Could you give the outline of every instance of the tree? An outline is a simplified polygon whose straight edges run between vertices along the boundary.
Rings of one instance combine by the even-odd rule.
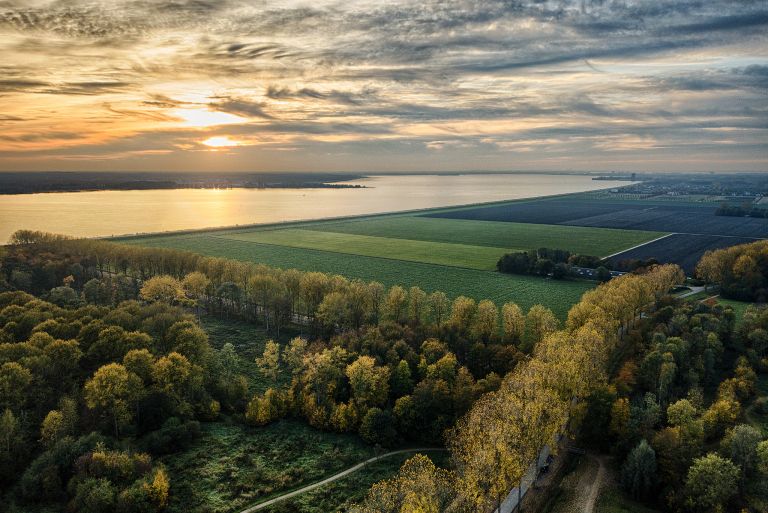
[[[351,513],[431,513],[447,511],[456,496],[454,478],[453,474],[437,467],[433,463],[427,456],[418,454],[405,462],[397,475],[389,480],[374,484],[363,503],[352,507]]]
[[[551,311],[542,305],[533,305],[526,316],[525,323],[525,333],[521,349],[526,352],[530,352],[536,344],[542,340],[549,334],[554,332],[558,327],[558,323],[557,319]]]
[[[631,496],[636,499],[643,500],[648,498],[653,490],[656,482],[656,456],[652,447],[643,439],[629,454],[622,468],[621,479],[622,485],[627,492]]]
[[[475,300],[464,296],[459,296],[452,303],[449,322],[453,327],[461,332],[467,332],[471,327],[476,309],[476,304]]]
[[[359,431],[361,437],[370,444],[378,444],[388,447],[394,445],[397,435],[394,426],[393,418],[391,412],[374,407],[369,409],[362,419]]]
[[[197,373],[200,368],[194,368],[186,357],[176,352],[172,352],[165,356],[155,361],[152,370],[152,379],[158,391],[163,393],[174,401],[180,413],[184,414],[188,413],[189,406],[186,401],[190,391],[190,386],[197,379],[201,378]]]
[[[422,323],[428,312],[429,304],[427,299],[427,295],[421,288],[414,286],[409,289],[408,321],[414,325],[419,325]]]
[[[53,445],[64,435],[66,427],[64,416],[59,410],[51,410],[46,416],[41,425],[41,440],[49,447]]]
[[[167,505],[170,486],[168,476],[163,468],[158,468],[154,473],[151,482],[147,482],[143,484],[143,488],[157,509],[158,510],[163,510]]]
[[[142,389],[140,378],[126,369],[122,364],[112,363],[99,368],[90,380],[86,382],[84,390],[85,400],[88,408],[102,410],[112,418],[115,436],[119,438],[119,427],[131,422],[132,416],[130,406]]]
[[[759,443],[756,449],[757,456],[758,462],[758,469],[763,475],[768,475],[768,440],[764,440]]]
[[[353,400],[360,411],[364,411],[371,406],[380,406],[387,400],[389,388],[389,370],[385,367],[376,367],[374,359],[368,356],[360,356],[358,359],[346,367],[345,373],[349,379]]]
[[[10,409],[6,408],[0,418],[0,440],[3,450],[7,453],[11,452],[12,443],[19,431],[19,422],[16,417]]]
[[[392,372],[390,380],[390,389],[394,397],[400,397],[411,393],[413,389],[413,382],[412,375],[409,364],[406,360],[400,360],[398,364]]]
[[[317,319],[321,321],[327,328],[335,329],[336,328],[343,330],[349,327],[351,323],[351,311],[346,296],[340,292],[331,292],[324,297],[317,310]]]
[[[167,275],[159,275],[146,280],[140,290],[140,296],[144,301],[153,302],[159,301],[171,304],[183,297],[183,288],[181,283],[177,279]]]
[[[263,375],[273,380],[277,379],[279,372],[279,365],[280,351],[279,344],[272,340],[270,340],[266,343],[264,351],[261,357],[257,357],[255,361]]]
[[[612,276],[610,271],[605,267],[601,266],[596,269],[595,276],[598,281],[602,282],[606,282],[610,280]]]
[[[295,337],[289,341],[288,345],[284,347],[282,355],[283,362],[287,364],[289,368],[294,375],[300,374],[303,367],[303,360],[306,352],[307,340],[300,337]]]
[[[16,410],[20,409],[25,402],[27,394],[27,390],[32,381],[32,373],[25,367],[15,362],[6,362],[0,368],[0,407],[9,408]]]
[[[383,317],[387,320],[398,323],[402,323],[406,318],[407,313],[408,297],[406,290],[402,287],[395,285],[389,289],[388,293],[384,299],[382,308]]]
[[[429,305],[434,321],[438,328],[440,328],[445,319],[446,313],[450,307],[450,303],[446,294],[440,291],[436,291],[429,296]]]
[[[745,424],[739,424],[732,429],[724,439],[723,444],[732,461],[741,468],[742,476],[748,475],[757,467],[758,461],[757,447],[763,438],[761,431],[752,426]]]
[[[520,340],[524,332],[525,324],[525,317],[519,306],[513,303],[505,303],[502,307],[502,323],[504,339],[505,343],[519,343]]]
[[[207,291],[211,283],[209,278],[203,273],[195,271],[186,275],[181,284],[183,289],[188,296],[195,300],[195,303],[198,319],[200,315],[200,302],[206,297]]]
[[[738,490],[739,468],[729,459],[723,458],[714,453],[710,453],[705,456],[695,459],[688,471],[685,490],[687,504],[693,508],[700,508],[699,511],[721,509]]]
[[[483,300],[478,303],[472,326],[471,331],[475,337],[487,341],[498,332],[498,310],[495,304],[489,300]]]

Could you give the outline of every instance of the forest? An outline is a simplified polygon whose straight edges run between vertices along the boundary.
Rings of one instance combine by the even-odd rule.
[[[685,279],[676,265],[655,265],[612,279],[583,295],[563,323],[541,305],[525,312],[512,302],[499,308],[492,302],[425,292],[317,273],[286,270],[183,252],[23,231],[15,234],[0,263],[0,394],[0,482],[9,512],[62,504],[73,512],[163,511],[174,498],[174,475],[158,460],[168,453],[182,453],[200,434],[202,424],[224,417],[252,426],[266,426],[285,418],[298,419],[321,431],[357,434],[371,446],[398,447],[417,442],[449,448],[449,464],[443,469],[421,454],[408,460],[398,474],[373,486],[357,512],[448,511],[491,511],[518,484],[545,445],[557,455],[568,440],[578,440],[594,450],[610,451],[621,469],[621,486],[629,498],[669,511],[735,511],[765,504],[768,448],[764,432],[745,421],[745,411],[762,412],[766,404],[755,400],[760,375],[768,368],[768,317],[763,309],[749,308],[738,327],[730,308],[676,300],[667,293]],[[231,343],[214,349],[199,321],[205,315],[257,324],[274,336],[253,361],[264,377],[287,371],[290,377],[265,390],[255,390],[234,362],[238,357]],[[277,341],[285,330],[299,331],[286,344]]]

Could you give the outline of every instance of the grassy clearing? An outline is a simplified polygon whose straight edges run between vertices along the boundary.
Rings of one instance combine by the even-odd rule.
[[[467,245],[383,237],[298,229],[283,229],[281,230],[260,230],[244,233],[231,234],[222,237],[233,240],[298,248],[304,248],[348,254],[392,259],[484,270],[493,270],[498,259],[505,253],[517,248],[510,248]]]
[[[570,306],[576,303],[584,292],[593,287],[593,283],[576,281],[554,281],[531,276],[508,275],[494,272],[459,268],[313,250],[244,242],[208,236],[200,234],[128,239],[126,243],[186,250],[208,255],[262,263],[275,267],[324,272],[370,281],[377,280],[388,286],[399,284],[406,286],[418,286],[429,292],[441,290],[451,297],[463,295],[477,299],[489,299],[499,304],[513,300],[524,309],[539,303],[551,309],[563,320]]]
[[[321,432],[297,421],[281,421],[262,428],[252,428],[222,423],[203,424],[203,434],[188,451],[160,459],[173,475],[168,513],[228,513],[242,510],[249,505],[289,491],[322,479],[373,456],[373,451],[356,436]]]
[[[736,317],[736,321],[737,325],[741,322],[748,307],[755,305],[753,303],[733,300],[725,299],[718,297],[716,299],[718,303],[724,306],[730,306],[733,310]]]
[[[291,376],[287,369],[281,368],[276,381],[264,376],[259,370],[254,358],[262,356],[267,340],[274,339],[281,344],[285,344],[294,336],[300,335],[298,331],[283,330],[279,339],[270,334],[266,333],[264,329],[253,324],[234,320],[226,320],[210,316],[204,316],[201,320],[204,327],[209,336],[210,343],[214,348],[219,349],[226,343],[231,343],[240,358],[237,373],[247,377],[249,384],[250,393],[263,393],[269,388],[285,388],[290,384]]]
[[[611,254],[660,237],[663,233],[596,228],[572,227],[553,225],[538,225],[519,223],[421,217],[416,215],[393,217],[367,218],[335,222],[325,222],[304,225],[305,229],[360,235],[494,247],[529,249],[537,249],[543,247],[565,249],[575,253],[602,256]]]
[[[363,469],[344,478],[292,499],[285,501],[265,510],[269,513],[317,513],[346,512],[353,504],[361,502],[367,494],[370,487],[376,482],[393,477],[405,461],[415,455],[409,453],[394,456],[374,463],[367,466]],[[429,452],[425,453],[439,466],[446,467],[448,463],[447,452]]]

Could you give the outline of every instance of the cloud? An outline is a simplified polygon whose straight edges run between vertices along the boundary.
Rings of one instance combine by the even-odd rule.
[[[57,155],[140,155],[143,144],[160,151],[143,155],[149,166],[155,157],[190,164],[184,155],[210,137],[240,137],[250,142],[227,153],[244,167],[265,147],[287,148],[311,161],[319,152],[336,157],[339,166],[368,166],[368,154],[380,154],[405,167],[435,159],[444,165],[473,167],[478,160],[490,168],[524,164],[509,161],[509,152],[525,153],[527,163],[557,159],[569,168],[588,167],[602,158],[615,162],[617,152],[638,163],[640,157],[691,160],[691,147],[712,153],[711,167],[729,166],[738,150],[754,162],[768,163],[767,150],[755,143],[766,137],[768,69],[765,3],[755,0],[658,0],[653,2],[502,0],[428,0],[413,2],[262,0],[1,0],[0,5],[0,108],[5,140],[22,156],[26,143],[30,159],[50,158],[49,165],[55,168]],[[193,127],[173,113],[180,109],[232,115],[242,119],[225,126],[202,122]],[[54,137],[52,127],[63,127],[83,138]],[[456,161],[439,160],[450,153]]]

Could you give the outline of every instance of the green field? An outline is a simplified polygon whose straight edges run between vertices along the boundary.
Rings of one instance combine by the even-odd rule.
[[[493,270],[500,255],[509,252],[510,248],[497,248],[485,246],[477,246],[371,236],[297,229],[285,229],[281,230],[269,230],[227,235],[222,238],[247,242],[252,242],[298,248],[306,248],[340,253],[418,262],[483,270]]]
[[[493,271],[503,253],[544,247],[568,250],[574,253],[604,256],[644,243],[664,235],[656,232],[420,217],[414,214],[389,214],[327,221],[313,221],[120,239],[126,243],[186,250],[209,255],[262,263],[275,267],[317,271],[391,285],[418,286],[428,292],[442,290],[451,297],[465,295],[478,299],[489,299],[499,304],[511,301],[525,308],[541,303],[551,309],[563,319],[568,310],[593,283],[574,281],[554,281],[538,277],[500,274]]]
[[[544,247],[569,250],[573,253],[606,256],[664,235],[663,233],[641,231],[517,223],[434,218],[414,216],[389,216],[307,224],[301,227],[310,230],[320,230],[329,232],[447,243],[513,249],[536,249]]]
[[[276,267],[325,272],[369,281],[376,280],[387,286],[398,284],[406,286],[418,286],[428,292],[441,290],[451,297],[464,295],[478,299],[489,299],[499,304],[510,301],[517,302],[523,309],[538,304],[542,304],[552,309],[560,318],[564,318],[570,308],[594,283],[579,281],[554,281],[531,276],[514,275],[437,265],[298,248],[244,242],[199,234],[157,237],[130,240],[126,242],[150,246],[188,250],[208,255],[262,263]]]

